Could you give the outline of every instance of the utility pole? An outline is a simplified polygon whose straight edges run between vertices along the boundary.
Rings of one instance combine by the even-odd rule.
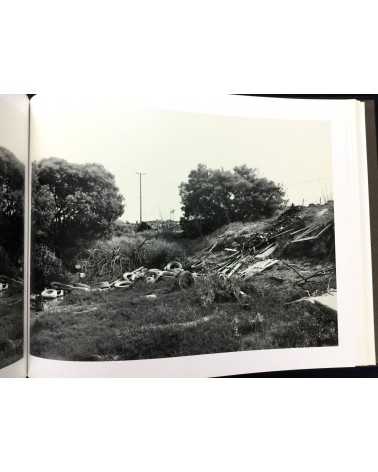
[[[142,176],[145,175],[146,175],[146,173],[138,172],[135,173],[138,175],[139,175],[139,181],[140,205],[140,223],[142,223]]]

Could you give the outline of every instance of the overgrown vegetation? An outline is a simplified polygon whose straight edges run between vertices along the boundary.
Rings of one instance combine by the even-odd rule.
[[[57,158],[49,158],[33,164],[33,200],[32,204],[33,230],[33,288],[38,291],[51,280],[70,279],[74,266],[80,259],[90,281],[100,277],[118,277],[126,270],[132,270],[139,266],[161,267],[172,259],[184,260],[186,251],[183,241],[177,241],[177,229],[173,222],[160,222],[158,229],[153,229],[145,222],[138,226],[118,220],[124,209],[123,199],[116,185],[114,176],[103,167],[96,164],[77,165]],[[200,165],[189,174],[188,183],[181,183],[180,190],[184,214],[181,224],[186,236],[191,238],[200,236],[232,221],[251,221],[271,215],[284,204],[284,192],[279,185],[258,176],[256,170],[243,166],[237,167],[232,171],[206,169],[204,165]]]
[[[0,368],[7,366],[22,357],[23,349],[23,311],[22,288],[23,248],[23,242],[24,178],[24,165],[8,150],[0,146],[0,282],[3,286],[7,285],[7,289],[0,290]]]
[[[33,164],[32,173],[32,197],[33,261],[35,270],[33,280],[34,288],[39,289],[46,280],[51,280],[51,276],[61,267],[58,279],[66,276],[72,268],[72,258],[85,248],[90,246],[98,239],[112,236],[112,231],[115,223],[124,211],[123,198],[115,184],[115,177],[102,166],[97,164],[89,164],[81,165],[69,163],[62,159],[48,158]]]
[[[284,193],[279,185],[258,176],[256,171],[245,166],[236,167],[232,172],[208,169],[202,165],[190,173],[188,182],[180,186],[184,215],[181,221],[182,232],[176,222],[143,222],[140,226],[121,222],[119,218],[123,210],[122,201],[113,176],[100,166],[74,166],[58,159],[47,159],[35,166],[33,211],[35,238],[33,257],[34,271],[34,288],[39,291],[53,281],[62,282],[79,281],[74,266],[78,263],[79,271],[85,273],[85,282],[93,286],[99,282],[111,282],[140,267],[161,269],[172,260],[179,261],[186,270],[199,272],[190,277],[195,283],[180,291],[174,278],[162,278],[156,283],[141,278],[122,289],[117,288],[107,291],[80,292],[73,286],[68,287],[72,292],[53,302],[45,302],[44,310],[33,313],[31,347],[33,355],[55,359],[76,360],[129,360],[261,349],[330,346],[338,344],[337,314],[333,311],[308,302],[292,303],[300,298],[325,292],[335,287],[333,237],[331,224],[320,242],[312,245],[313,257],[307,261],[305,255],[310,253],[306,245],[296,261],[297,246],[292,254],[287,249],[292,232],[303,231],[316,219],[318,223],[327,224],[333,217],[333,208],[288,207],[283,212],[277,211],[285,206]],[[246,266],[255,262],[258,251],[272,244],[276,245],[273,255],[281,260],[266,272],[245,279],[237,270],[242,264],[235,260],[235,269],[221,275],[234,256],[240,257]],[[208,238],[203,236],[215,230]]]
[[[22,266],[23,246],[23,212],[24,204],[23,200],[24,192],[24,166],[10,151],[0,146],[0,274],[11,276],[18,275]]]
[[[108,235],[114,222],[121,216],[124,210],[123,199],[116,185],[114,176],[102,166],[97,164],[72,164],[62,159],[48,158],[33,164],[33,220],[36,243],[44,243],[54,249],[58,256],[64,255],[66,247],[79,247],[87,241],[91,242],[98,238]]]
[[[252,221],[269,217],[284,206],[284,198],[285,192],[281,186],[265,178],[259,177],[256,170],[243,165],[234,168],[232,172],[222,169],[210,169],[201,163],[196,169],[191,171],[187,182],[180,184],[180,193],[182,201],[182,208],[184,215],[181,220],[182,227],[186,235],[190,237],[196,237],[206,235],[226,224],[237,221],[241,222]]]
[[[22,357],[23,351],[23,303],[20,295],[13,295],[8,297],[2,296],[0,299],[0,368],[4,367],[16,361]]]
[[[33,276],[35,288],[48,286],[51,281],[63,281],[68,279],[70,275],[64,269],[62,261],[56,256],[54,252],[45,245],[36,245],[34,248],[32,263]]]
[[[124,271],[132,271],[141,266],[150,267],[163,267],[171,260],[185,261],[186,252],[182,245],[174,241],[169,241],[163,238],[153,234],[141,234],[140,233],[127,236],[117,237],[107,241],[99,241],[91,248],[86,251],[82,255],[82,259],[83,269],[89,280],[94,280],[108,278],[113,280],[121,275]]]
[[[153,291],[157,296],[156,300],[145,297],[152,289],[142,282],[126,293],[122,290],[109,292],[72,294],[68,296],[56,307],[35,316],[32,326],[32,351],[34,355],[56,359],[79,360],[125,360],[180,356],[266,348],[273,349],[284,347],[328,346],[337,344],[337,315],[309,304],[304,309],[302,305],[283,305],[284,295],[263,294],[252,286],[246,287],[241,280],[226,281],[214,275],[200,279],[193,288],[176,292],[172,283],[162,282]],[[240,286],[249,291],[242,297],[238,296]]]

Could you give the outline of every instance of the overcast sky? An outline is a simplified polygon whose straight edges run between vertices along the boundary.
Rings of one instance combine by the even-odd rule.
[[[123,218],[133,222],[139,219],[139,186],[137,172],[141,171],[147,174],[143,178],[143,220],[150,220],[169,217],[170,210],[175,210],[175,219],[181,215],[178,186],[200,162],[211,168],[231,169],[237,165],[246,164],[259,170],[259,174],[284,185],[290,201],[296,203],[318,202],[322,195],[332,196],[331,142],[330,125],[326,122],[266,120],[166,111],[150,111],[129,112],[121,100],[96,103],[92,100],[75,98],[55,101],[35,97],[32,102],[32,158],[59,157],[75,163],[97,162],[102,164],[115,175],[117,184],[126,200],[126,210]]]

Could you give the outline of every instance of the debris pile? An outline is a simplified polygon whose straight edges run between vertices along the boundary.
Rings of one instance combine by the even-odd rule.
[[[41,297],[45,299],[55,299],[63,296],[65,292],[81,291],[86,292],[99,292],[114,289],[130,289],[138,280],[143,280],[148,284],[154,284],[160,280],[176,280],[179,288],[185,289],[191,286],[194,282],[195,274],[184,270],[180,262],[173,261],[165,266],[163,270],[157,269],[150,269],[141,267],[131,272],[125,272],[122,277],[111,282],[106,281],[97,283],[92,286],[81,283],[68,284],[57,282],[50,283],[51,288],[46,289],[41,293]]]
[[[258,275],[269,271],[263,282],[267,288],[279,284],[283,288],[288,284],[301,288],[302,296],[308,292],[308,297],[321,296],[335,286],[334,235],[333,202],[323,205],[311,205],[307,207],[292,206],[276,218],[255,223],[240,223],[232,224],[217,233],[206,248],[199,251],[190,259],[186,271],[180,262],[174,261],[167,264],[163,269],[140,267],[132,271],[124,272],[122,276],[112,281],[103,281],[90,285],[79,283],[66,284],[54,282],[41,293],[42,298],[47,299],[59,298],[65,293],[74,291],[97,292],[112,290],[126,290],[132,288],[139,280],[151,285],[163,280],[171,280],[181,289],[186,289],[193,285],[196,278],[209,273],[217,274],[225,279],[231,279],[234,275],[245,281],[253,280],[258,283]]]
[[[243,230],[239,232],[229,231],[219,235],[211,245],[203,250],[191,260],[191,269],[200,272],[212,271],[228,278],[235,275],[248,279],[277,265],[283,257],[314,257],[331,259],[334,254],[334,231],[333,208],[331,204],[307,207],[291,207],[277,218],[263,223],[258,223],[249,231]]]

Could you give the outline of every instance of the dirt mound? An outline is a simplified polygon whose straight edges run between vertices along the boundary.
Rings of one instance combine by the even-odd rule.
[[[308,230],[312,229],[314,233],[322,228],[333,224],[334,216],[333,203],[328,203],[324,205],[311,205],[307,207],[293,205],[274,218],[267,219],[249,223],[232,223],[216,231],[208,239],[208,246],[203,250],[221,251],[227,248],[239,248],[250,249],[254,247],[257,250],[264,247],[265,243],[284,236],[289,240],[294,236],[298,237],[302,235],[302,230]]]
[[[311,265],[322,263],[328,267],[334,265],[334,219],[333,202],[322,205],[298,206],[292,205],[276,217],[252,223],[234,223],[219,230],[209,238],[209,245],[197,253],[191,260],[191,269],[200,272],[214,271],[226,277],[237,275],[243,278],[251,278],[281,264],[281,260],[312,260]]]

